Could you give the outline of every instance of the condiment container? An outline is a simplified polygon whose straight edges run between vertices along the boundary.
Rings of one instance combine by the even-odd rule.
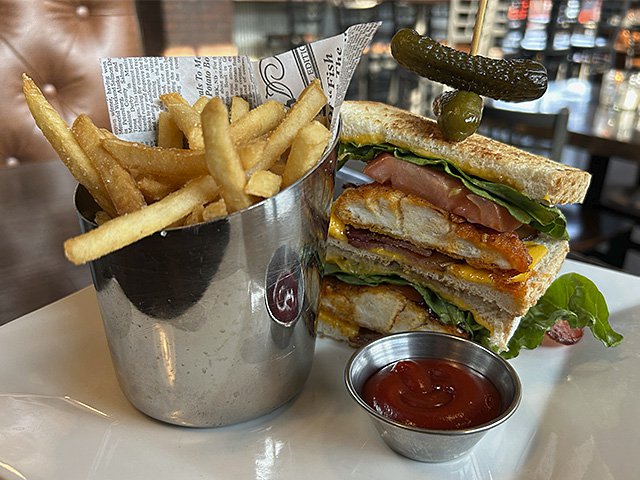
[[[357,403],[368,414],[381,437],[388,446],[398,453],[411,459],[426,462],[443,462],[453,460],[465,454],[475,446],[488,431],[504,423],[516,410],[520,402],[521,394],[521,385],[517,374],[508,362],[487,348],[463,338],[441,333],[429,332],[409,332],[386,336],[367,345],[353,354],[345,369],[345,382],[349,392]],[[499,415],[491,421],[474,427],[456,430],[442,430],[419,428],[399,423],[381,414],[369,405],[362,397],[363,386],[370,377],[384,367],[400,360],[425,358],[439,359],[458,363],[470,368],[492,382],[499,392],[501,399],[501,407]]]

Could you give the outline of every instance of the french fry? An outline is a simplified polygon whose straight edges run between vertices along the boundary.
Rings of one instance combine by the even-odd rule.
[[[259,162],[252,167],[246,172],[249,179],[257,170],[269,170],[271,167],[290,146],[294,138],[302,126],[312,121],[324,106],[326,105],[327,99],[320,85],[320,81],[316,79],[308,86],[303,91],[296,102],[289,110],[283,120],[270,135],[264,150],[263,155]]]
[[[95,224],[100,225],[107,222],[107,221],[111,220],[111,216],[106,212],[102,210],[101,210],[97,212],[96,213],[94,218]]]
[[[284,171],[282,175],[283,187],[286,187],[292,184],[318,163],[324,151],[331,136],[330,131],[323,125],[316,120],[301,128],[294,139],[285,165]]]
[[[176,93],[160,94],[161,99],[167,108],[177,126],[184,134],[191,150],[203,150],[204,146],[200,116],[182,96]]]
[[[269,171],[261,170],[254,173],[247,183],[244,190],[246,194],[264,198],[268,198],[278,193],[283,179],[279,176]]]
[[[286,114],[284,104],[271,100],[251,110],[230,125],[230,134],[235,144],[240,145],[251,141],[273,130],[284,119]]]
[[[225,204],[224,199],[220,199],[205,206],[202,212],[202,216],[204,221],[210,221],[217,218],[224,217],[228,215],[228,211]]]
[[[192,225],[203,222],[203,218],[202,214],[204,209],[204,205],[197,205],[185,219],[183,225],[187,226],[188,225]]]
[[[202,113],[202,121],[206,162],[211,175],[221,188],[221,194],[230,213],[239,210],[249,207],[252,203],[252,199],[243,191],[246,184],[245,172],[242,167],[240,159],[229,134],[230,129],[227,109],[221,98],[215,97],[208,103]]]
[[[250,105],[243,97],[233,96],[231,100],[230,111],[230,123],[234,123],[250,111]]]
[[[105,138],[102,143],[105,149],[110,153],[124,166],[129,169],[134,169],[140,172],[165,176],[184,177],[195,177],[208,173],[204,152],[192,150],[171,148],[153,147],[138,143],[126,141],[114,138]]]
[[[169,104],[176,104],[181,105],[190,106],[189,102],[178,92],[168,92],[170,93],[161,94],[160,97],[161,101],[168,107]]]
[[[76,140],[67,124],[46,99],[33,80],[23,73],[23,91],[29,109],[37,125],[60,158],[78,182],[84,186],[94,198],[100,207],[111,215],[115,215],[116,211],[103,182],[98,172],[87,155]]]
[[[266,138],[260,137],[251,142],[236,146],[237,151],[241,161],[243,168],[245,171],[252,167],[261,158],[266,142]]]
[[[282,157],[275,162],[269,170],[271,172],[277,175],[281,176],[283,175],[286,164],[286,159],[283,154],[283,157]],[[286,151],[285,154],[286,156]]]
[[[133,212],[147,205],[144,197],[130,173],[125,169],[102,147],[101,143],[103,136],[100,130],[87,115],[81,114],[76,119],[72,127],[72,132],[77,141],[88,156],[99,173],[105,186],[118,215]]]
[[[180,105],[170,105],[168,109],[176,123],[187,139],[188,144],[190,149],[195,150],[204,150],[204,142],[202,136],[202,129],[199,116],[192,107]]]
[[[210,98],[205,96],[201,96],[192,106],[192,107],[199,116],[206,105],[210,100]]]
[[[118,139],[118,137],[106,128],[100,128],[100,131],[105,139],[109,138],[110,139]]]
[[[122,248],[163,229],[186,216],[197,206],[212,201],[216,196],[216,184],[210,176],[206,175],[194,180],[181,189],[169,195],[160,201],[129,214],[117,217],[101,225],[95,229],[70,239],[64,242],[65,255],[72,263],[79,265],[96,259]]]
[[[138,175],[136,178],[136,182],[140,190],[143,194],[146,200],[151,203],[159,200],[182,187],[187,181],[187,180],[179,178],[174,178],[162,177],[150,174]]]
[[[169,112],[163,111],[159,113],[158,122],[158,139],[157,144],[159,147],[172,148],[183,148],[183,134],[174,121],[173,118]]]

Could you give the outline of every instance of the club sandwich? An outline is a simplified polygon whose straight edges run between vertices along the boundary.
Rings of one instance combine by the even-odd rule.
[[[359,346],[380,335],[409,330],[436,330],[472,338],[499,352],[515,356],[523,346],[531,349],[542,341],[542,335],[560,319],[571,320],[571,325],[581,327],[604,323],[608,344],[619,340],[606,321],[608,314],[583,318],[565,305],[541,308],[536,306],[555,280],[569,250],[566,220],[557,205],[583,202],[590,182],[590,173],[476,134],[458,143],[446,141],[434,121],[382,103],[348,100],[341,108],[342,129],[339,146],[339,163],[362,161],[369,183],[348,186],[334,202],[332,212],[318,321],[318,333]],[[600,293],[590,280],[573,273],[551,292],[588,291],[605,303]]]

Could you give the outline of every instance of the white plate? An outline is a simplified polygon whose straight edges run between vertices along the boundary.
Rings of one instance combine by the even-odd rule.
[[[273,414],[239,425],[214,429],[193,429],[164,425],[136,411],[121,394],[111,364],[92,286],[45,308],[0,327],[0,479],[114,479],[118,478],[183,479],[219,478],[294,479],[396,478],[407,479],[621,479],[636,478],[635,455],[640,444],[640,361],[640,278],[567,260],[563,271],[580,271],[594,280],[605,294],[611,310],[611,322],[626,338],[616,349],[606,349],[588,334],[575,346],[524,351],[513,363],[523,383],[523,402],[511,420],[487,435],[465,458],[446,464],[422,464],[404,458],[388,450],[361,409],[349,398],[343,383],[343,369],[352,349],[324,338],[318,341],[313,371],[301,395]]]

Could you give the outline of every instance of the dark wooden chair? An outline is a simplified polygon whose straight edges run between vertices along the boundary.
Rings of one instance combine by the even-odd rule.
[[[545,156],[556,161],[561,161],[563,151],[567,138],[568,133],[567,128],[569,116],[569,111],[566,107],[554,114],[513,111],[501,109],[486,105],[483,111],[480,131],[487,136],[535,153]]]
[[[601,205],[576,205],[560,206],[566,217],[570,238],[571,257],[617,268],[623,268],[627,252],[631,246],[631,233],[635,222],[631,217],[612,211]],[[480,130],[482,134],[561,162],[567,135],[567,126],[570,112],[565,108],[556,113],[540,113],[509,111],[487,105],[484,109]]]

